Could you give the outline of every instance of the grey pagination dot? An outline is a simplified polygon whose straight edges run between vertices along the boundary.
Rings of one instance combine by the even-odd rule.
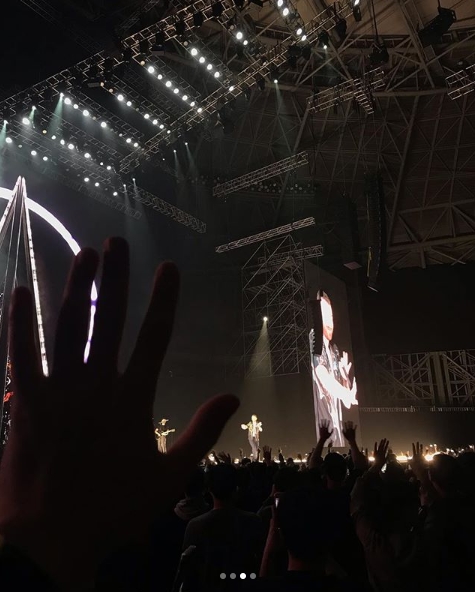
[[[230,579],[234,579],[232,580],[236,579],[236,575],[235,573],[231,573],[230,575]]]
[[[256,575],[255,573],[251,573],[249,577],[251,578],[249,579],[256,579]]]
[[[220,578],[224,580],[225,578],[226,580],[226,575],[225,573],[221,573],[220,576]]]

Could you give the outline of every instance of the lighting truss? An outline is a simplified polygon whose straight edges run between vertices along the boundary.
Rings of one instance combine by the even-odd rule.
[[[205,74],[207,74],[217,82],[223,86],[230,86],[235,78],[235,74],[229,69],[227,65],[214,54],[210,53],[206,46],[201,40],[194,36],[192,43],[187,46],[182,44],[184,48],[189,52],[192,58],[197,63],[197,68],[201,68]],[[208,63],[212,65],[213,69],[208,72],[207,67]],[[207,62],[203,63],[198,62],[200,57],[204,58]],[[193,49],[198,51],[197,56],[191,53]],[[215,77],[215,71],[219,71],[220,75],[219,77]]]
[[[449,88],[448,96],[453,100],[457,99],[464,95],[474,91],[475,89],[475,64],[463,69],[462,69],[446,78],[446,82]]]
[[[70,91],[72,99],[77,98],[79,102],[83,103],[86,108],[90,108],[94,115],[99,116],[110,124],[110,130],[124,137],[132,137],[138,140],[144,135],[135,128],[119,117],[111,112],[95,101],[91,99],[83,92],[77,88]]]
[[[213,188],[213,196],[218,197],[224,196],[248,187],[253,184],[295,169],[308,163],[308,151],[303,151],[295,155],[281,160],[264,167],[241,176],[225,183],[219,184]]]
[[[273,69],[287,62],[288,44],[293,42],[293,37],[289,36],[280,43],[276,45],[266,53],[262,55],[238,75],[234,84],[227,88],[220,87],[200,103],[200,110],[192,109],[186,112],[170,126],[171,135],[160,131],[144,145],[144,154],[155,154],[159,152],[161,144],[168,145],[180,135],[184,127],[189,129],[203,122],[205,118],[213,114],[228,102],[240,95],[247,89],[257,83],[260,78],[269,76]],[[314,42],[322,30],[330,31],[335,25],[335,17],[345,18],[352,14],[353,6],[351,0],[344,0],[333,7],[332,11],[324,10],[315,17],[307,26],[307,38],[310,43]],[[127,172],[131,170],[130,160],[132,160],[129,155],[123,159],[121,170]]]
[[[265,259],[261,257],[258,261],[259,265],[265,264],[269,266],[281,265],[291,259],[294,261],[301,261],[305,259],[317,258],[323,256],[323,245],[315,245],[313,246],[284,251],[278,251],[272,254]]]
[[[162,214],[167,216],[187,227],[199,233],[206,233],[206,223],[156,196],[134,185],[128,185],[128,195],[135,200],[151,207]]]
[[[287,234],[299,229],[315,225],[315,218],[309,217],[289,224],[274,228],[270,230],[244,238],[216,247],[215,252],[218,253],[222,253],[258,242],[264,241],[285,234]]]
[[[295,242],[293,236],[288,235],[262,241],[253,254],[242,268],[242,313],[244,350],[242,360],[245,373],[251,377],[257,377],[298,373],[308,367],[309,355],[305,280],[302,259],[295,255],[303,251],[300,244]],[[267,343],[264,348],[261,341],[262,319],[264,315],[268,318],[267,327]]]
[[[307,103],[309,111],[322,111],[346,101],[354,99],[361,105],[367,114],[373,113],[374,109],[371,94],[373,90],[380,88],[384,85],[384,72],[381,68],[377,68],[367,73],[363,78],[357,78],[345,81],[340,84],[317,93],[307,99]]]
[[[147,0],[145,3],[140,5],[125,21],[121,23],[116,32],[120,36],[125,33],[129,30],[139,21],[141,16],[145,14],[154,8],[158,3],[159,5],[160,0]]]
[[[285,0],[284,4],[280,8],[278,5],[277,0],[274,0],[273,3],[281,15],[289,31],[294,39],[298,42],[302,42],[302,35],[306,35],[303,41],[307,40],[306,33],[306,26],[295,4],[290,0]],[[283,12],[284,6],[290,10],[286,17]],[[299,29],[303,30],[300,34],[296,34]]]
[[[163,77],[162,82],[168,79],[173,83],[173,88],[179,88],[182,93],[188,95],[191,101],[201,102],[202,98],[198,91],[182,78],[178,77],[177,72],[171,69],[162,59],[153,56],[149,58],[148,57],[145,68],[151,64],[156,68],[156,73],[151,75],[157,77],[160,73]],[[169,90],[165,88],[163,92],[165,94]],[[180,115],[183,111],[181,108]],[[185,102],[184,106],[188,106]]]

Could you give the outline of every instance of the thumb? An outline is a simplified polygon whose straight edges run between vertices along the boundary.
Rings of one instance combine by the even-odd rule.
[[[186,471],[197,465],[216,442],[227,422],[239,407],[239,399],[233,395],[228,394],[215,396],[200,407],[197,411],[183,434],[169,451],[168,456],[174,462],[179,463],[180,469]]]

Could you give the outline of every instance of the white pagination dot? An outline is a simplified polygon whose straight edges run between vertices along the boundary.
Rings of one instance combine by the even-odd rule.
[[[240,575],[240,579],[244,580],[245,578],[246,580],[246,575],[245,573],[241,573]]]
[[[226,575],[225,573],[222,573],[221,572],[220,577],[222,580],[226,579]]]

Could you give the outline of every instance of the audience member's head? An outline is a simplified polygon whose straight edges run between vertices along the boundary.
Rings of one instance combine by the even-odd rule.
[[[185,496],[188,498],[194,498],[198,497],[202,495],[205,487],[205,474],[202,468],[198,467],[193,471],[190,477],[186,486],[185,491]]]
[[[279,498],[279,503],[276,509],[277,522],[282,534],[283,540],[289,555],[289,560],[302,563],[302,570],[311,564],[316,565],[322,557],[332,537],[332,520],[327,501],[328,493],[322,490],[312,489],[302,489],[298,488],[283,493]]]
[[[323,473],[326,479],[327,486],[332,487],[340,485],[343,483],[347,475],[347,464],[343,456],[335,452],[327,454],[323,462]]]
[[[461,485],[462,471],[458,461],[455,457],[442,453],[434,455],[429,467],[429,478],[437,492],[443,497],[449,496],[459,491]]]
[[[237,470],[232,465],[224,464],[221,464],[210,467],[208,472],[207,479],[208,488],[214,500],[217,500],[223,502],[231,501],[237,490],[238,482],[238,477]]]
[[[299,482],[299,473],[293,468],[284,466],[278,470],[274,476],[273,484],[273,488],[274,492],[282,493],[293,489],[298,486]]]

